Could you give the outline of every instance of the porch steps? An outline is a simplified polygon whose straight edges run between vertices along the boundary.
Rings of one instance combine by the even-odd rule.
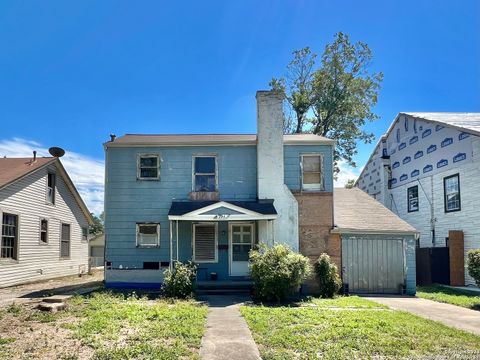
[[[252,282],[248,281],[201,281],[197,283],[197,295],[201,296],[204,295],[222,295],[245,294],[250,294],[252,289]]]

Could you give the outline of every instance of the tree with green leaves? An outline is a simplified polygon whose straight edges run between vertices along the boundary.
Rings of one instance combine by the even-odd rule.
[[[91,213],[93,220],[93,224],[89,226],[89,234],[96,235],[102,234],[104,231],[104,226],[103,221],[104,217],[104,213],[102,212],[99,217],[94,214],[95,213]]]
[[[378,100],[378,93],[383,77],[383,73],[369,71],[373,55],[367,44],[360,42],[352,44],[346,34],[340,32],[335,35],[334,41],[326,46],[320,60],[319,66],[315,67],[316,56],[308,47],[293,52],[293,60],[287,65],[287,74],[285,78],[273,78],[269,85],[275,90],[283,91],[295,117],[288,119],[290,123],[286,130],[295,133],[310,132],[336,140],[336,145],[334,157],[335,167],[335,174],[339,173],[338,163],[341,159],[351,166],[356,167],[354,157],[357,153],[357,141],[368,143],[373,141],[374,135],[361,129],[367,122],[377,120],[378,116],[372,110]]]
[[[347,182],[346,182],[344,187],[348,189],[352,189],[353,188],[355,184],[355,180],[353,179],[348,179]]]

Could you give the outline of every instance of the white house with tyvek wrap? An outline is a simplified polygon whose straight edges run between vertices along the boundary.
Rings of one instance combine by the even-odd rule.
[[[421,232],[418,243],[419,247],[443,247],[449,245],[449,231],[463,231],[463,255],[465,260],[467,250],[480,248],[480,213],[477,208],[480,201],[480,119],[480,113],[400,113],[393,122],[387,132],[380,140],[355,185],[379,201]],[[460,269],[464,274],[465,284],[474,284],[465,269]]]

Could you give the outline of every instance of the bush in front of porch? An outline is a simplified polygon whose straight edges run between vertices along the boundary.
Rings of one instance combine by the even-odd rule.
[[[174,270],[168,269],[164,272],[164,281],[162,285],[162,289],[164,297],[184,299],[193,297],[195,290],[197,267],[193,262],[184,263],[177,261],[174,266]]]
[[[308,258],[300,254],[295,252],[285,245],[279,244],[269,248],[262,244],[259,250],[252,250],[250,253],[250,259],[251,265],[250,270],[250,274],[254,284],[254,295],[257,300],[264,301],[272,301],[279,302],[283,301],[291,294],[310,276],[312,269]]]

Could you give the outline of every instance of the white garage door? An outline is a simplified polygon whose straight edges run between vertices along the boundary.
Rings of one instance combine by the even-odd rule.
[[[402,292],[402,288],[405,284],[405,249],[403,239],[385,238],[362,236],[356,237],[352,236],[346,237],[342,237],[342,260],[343,282],[348,285],[349,292],[354,293],[392,293],[397,294]]]

